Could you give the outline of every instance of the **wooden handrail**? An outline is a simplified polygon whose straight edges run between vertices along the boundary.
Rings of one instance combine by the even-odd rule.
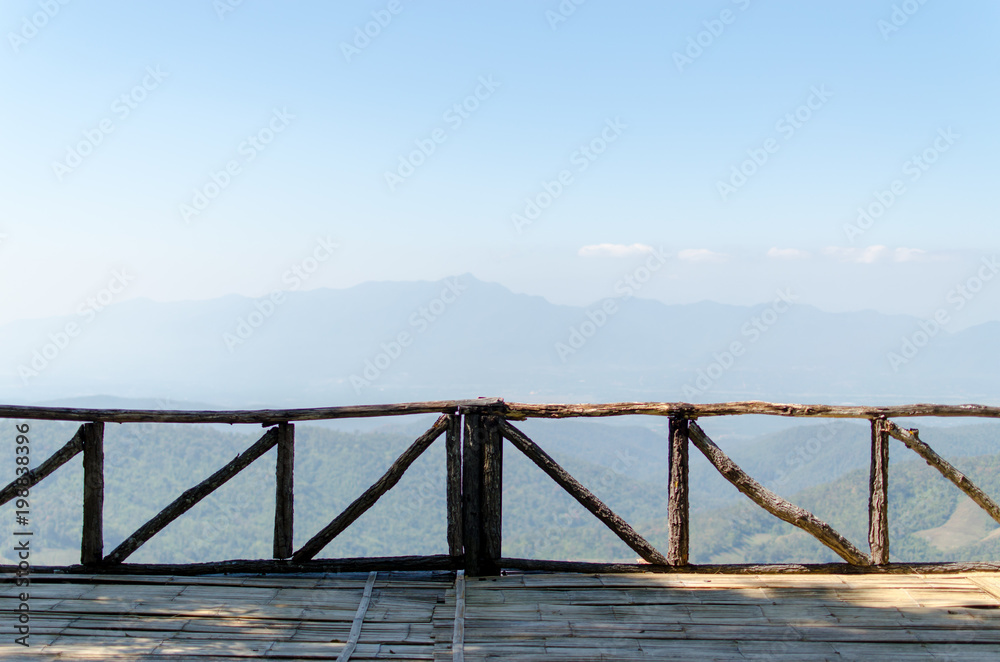
[[[440,436],[446,436],[447,557],[397,557],[404,566],[463,568],[469,576],[499,573],[501,567],[579,568],[605,566],[553,561],[530,561],[502,558],[503,437],[509,441],[597,517],[648,563],[646,568],[659,572],[723,568],[760,568],[752,565],[696,566],[689,563],[688,447],[696,446],[731,483],[769,513],[808,532],[847,561],[854,571],[898,571],[918,565],[890,563],[888,525],[888,440],[890,435],[912,449],[1000,523],[1000,506],[918,437],[917,431],[899,428],[890,417],[1000,417],[1000,407],[970,404],[960,405],[915,404],[882,407],[787,404],[754,401],[705,404],[674,403],[540,404],[508,403],[502,397],[305,409],[209,411],[92,409],[0,406],[0,418],[84,421],[73,438],[37,467],[0,490],[0,505],[33,486],[82,451],[84,467],[82,565],[91,570],[128,572],[140,566],[122,562],[152,536],[273,447],[277,446],[274,561],[223,561],[190,566],[208,572],[231,567],[261,567],[277,573],[323,567],[389,567],[389,559],[356,560],[313,559],[320,551],[398,482],[409,466]],[[872,430],[869,494],[869,556],[813,515],[764,488],[734,463],[695,422],[699,417],[747,415],[868,419]],[[257,442],[217,472],[184,493],[103,558],[104,457],[103,432],[107,422],[127,422],[260,424],[271,428]],[[626,415],[669,416],[668,547],[664,556],[509,421],[531,418],[597,417]],[[292,549],[294,511],[294,421],[417,414],[443,414],[389,468],[384,475],[299,550]],[[825,566],[791,565],[779,567],[818,569]],[[186,565],[165,564],[154,568],[190,568]]]
[[[302,421],[408,415],[430,413],[462,413],[469,409],[487,409],[502,406],[502,398],[480,398],[475,399],[436,401],[278,410],[274,409],[248,410],[143,410],[48,407],[0,405],[0,418],[89,422],[144,423],[231,424],[260,424],[265,426]]]
[[[974,404],[947,405],[931,404],[913,404],[889,406],[845,406],[814,404],[792,404],[751,401],[703,404],[676,402],[633,402],[590,404],[537,404],[506,402],[501,398],[472,399],[290,409],[231,410],[179,410],[107,409],[0,405],[0,418],[89,422],[221,424],[259,424],[267,426],[291,422],[436,413],[457,413],[494,411],[508,419],[626,416],[632,415],[680,416],[692,419],[704,417],[754,414],[793,417],[849,418],[860,419],[914,417],[977,417],[1000,418],[1000,407]]]

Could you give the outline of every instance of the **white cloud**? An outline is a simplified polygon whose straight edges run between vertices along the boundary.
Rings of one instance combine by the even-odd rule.
[[[652,253],[654,249],[650,246],[644,244],[636,243],[630,245],[603,243],[605,244],[588,245],[579,249],[578,255],[582,257],[613,257],[617,258]]]
[[[792,248],[782,248],[773,247],[768,250],[767,255],[768,258],[779,259],[804,259],[810,257],[810,252]]]
[[[724,262],[728,260],[729,256],[725,254],[716,252],[706,249],[683,249],[678,254],[678,258],[683,261],[692,262]]]

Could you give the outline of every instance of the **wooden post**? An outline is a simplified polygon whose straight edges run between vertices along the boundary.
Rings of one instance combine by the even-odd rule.
[[[871,422],[871,446],[869,520],[869,540],[872,563],[876,565],[885,565],[889,563],[888,506],[888,487],[889,437],[887,421],[883,418],[873,418]]]
[[[100,563],[103,558],[103,514],[104,492],[104,452],[103,448],[104,422],[95,422],[84,425],[83,456],[84,481],[83,492],[83,515],[81,549],[81,563],[85,565]]]
[[[667,560],[670,565],[680,566],[689,564],[689,498],[688,494],[689,474],[689,454],[688,419],[680,416],[670,418],[669,425],[670,450],[668,506],[668,538]]]
[[[464,557],[466,574],[470,576],[480,576],[486,573],[484,558],[482,527],[483,463],[484,430],[481,414],[465,414],[464,419],[462,458],[463,462],[462,479],[463,533]]]
[[[446,437],[446,468],[447,532],[449,555],[453,557],[460,557],[463,553],[462,470],[461,435],[461,429],[462,419],[460,415],[454,415],[450,417]]]
[[[486,560],[485,569],[489,575],[499,575],[502,544],[502,498],[503,438],[500,431],[499,416],[491,415],[481,418],[484,427],[483,464],[482,530],[483,540],[483,552]]]
[[[278,427],[279,438],[277,444],[275,516],[274,526],[273,559],[283,559],[291,557],[293,553],[294,511],[294,424],[280,423]]]

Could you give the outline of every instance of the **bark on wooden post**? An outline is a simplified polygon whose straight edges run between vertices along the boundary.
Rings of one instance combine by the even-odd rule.
[[[463,538],[465,569],[467,576],[480,576],[486,573],[487,569],[484,558],[482,517],[483,513],[483,452],[485,432],[481,414],[466,414],[464,418],[463,443],[462,499],[463,507]]]
[[[667,560],[670,565],[687,565],[689,561],[689,499],[688,495],[689,467],[688,419],[681,417],[671,417],[669,424],[670,452],[668,506],[668,538]]]
[[[454,415],[450,417],[446,437],[446,470],[447,482],[446,489],[447,511],[447,532],[449,551],[449,555],[453,557],[461,557],[463,552],[462,472],[461,457],[461,427],[462,419],[460,415]]]
[[[481,420],[484,426],[483,465],[483,532],[483,551],[486,561],[484,570],[491,575],[498,575],[502,544],[502,492],[503,438],[500,431],[498,415],[483,416]]]
[[[83,515],[81,549],[81,562],[85,565],[99,563],[103,558],[103,514],[104,492],[104,452],[103,448],[104,422],[96,422],[84,425],[83,456],[84,481],[83,494]]]
[[[884,417],[871,420],[871,451],[869,517],[869,540],[872,562],[875,566],[889,564],[888,505],[888,483],[889,439],[888,426]]]
[[[276,472],[276,493],[273,550],[273,559],[284,559],[293,555],[294,512],[294,424],[280,423],[278,429]]]

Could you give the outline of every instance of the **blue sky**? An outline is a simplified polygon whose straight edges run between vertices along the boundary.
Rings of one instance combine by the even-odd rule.
[[[670,303],[704,300],[749,304],[770,300],[776,288],[790,288],[819,308],[932,314],[997,251],[998,41],[999,6],[987,1],[696,2],[518,1],[468,3],[401,0],[351,3],[184,0],[163,3],[8,0],[0,11],[0,90],[0,297],[0,322],[70,312],[123,268],[133,276],[121,298],[202,299],[235,293],[258,297],[282,285],[282,274],[311,253],[321,237],[339,246],[304,287],[346,287],[363,281],[434,279],[465,272],[558,302],[585,304],[601,299],[656,248],[668,256],[667,268],[640,293]],[[988,282],[953,328],[1000,318],[1000,286]],[[867,208],[885,211],[859,232],[844,231]],[[547,186],[552,201],[531,223],[518,225],[532,201],[545,202]],[[197,192],[217,194],[199,211]],[[400,176],[400,158],[419,164]]]

